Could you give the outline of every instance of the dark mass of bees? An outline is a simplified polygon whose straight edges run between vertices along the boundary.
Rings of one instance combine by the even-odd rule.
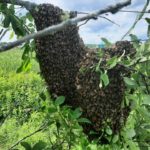
[[[99,88],[99,81],[100,79],[99,74],[91,69],[90,68],[98,63],[99,59],[96,54],[96,50],[90,50],[84,46],[83,42],[78,33],[78,29],[77,25],[72,25],[63,29],[63,30],[51,35],[36,39],[36,52],[39,62],[42,76],[43,76],[46,82],[50,93],[53,97],[63,95],[66,97],[66,104],[70,105],[73,107],[81,107],[83,112],[83,116],[89,119],[93,123],[90,125],[84,124],[83,127],[85,133],[90,137],[89,132],[93,130],[100,133],[102,128],[107,122],[110,126],[113,132],[118,132],[121,128],[125,122],[128,116],[130,111],[129,107],[122,107],[122,102],[124,98],[125,89],[125,85],[123,79],[122,74],[126,73],[129,74],[124,67],[118,65],[108,71],[108,74],[110,82],[108,86],[104,88]],[[43,4],[38,6],[38,10],[32,13],[33,17],[34,17],[37,30],[43,29],[46,27],[57,24],[62,22],[62,15],[64,14],[63,10],[50,4]],[[122,42],[118,42],[111,48],[104,49],[105,53],[104,58],[112,57],[116,55],[121,56],[124,50],[126,55],[134,52],[133,46],[127,41]],[[74,13],[70,13],[70,18],[74,17],[77,15]],[[82,68],[86,68],[86,71],[81,73],[80,70]]]
[[[65,95],[66,97],[66,103],[72,103],[75,96],[75,78],[79,69],[78,62],[82,61],[82,56],[84,52],[84,45],[82,41],[82,39],[80,39],[76,25],[72,25],[52,35],[46,36],[43,38],[35,39],[37,51],[36,52],[38,60],[39,60],[41,72],[47,83],[49,92],[55,97],[61,95]],[[58,23],[62,22],[63,10],[59,8],[49,4],[42,4],[44,5],[39,5],[38,10],[38,11],[33,13],[33,17],[34,17],[37,30],[40,30],[52,25],[58,24]],[[77,14],[71,13],[70,14],[71,17],[73,17]]]

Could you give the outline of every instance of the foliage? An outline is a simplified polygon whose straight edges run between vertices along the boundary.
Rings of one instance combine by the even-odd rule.
[[[1,84],[0,89],[1,92],[0,95],[1,102],[0,100],[0,114],[1,118],[4,118],[8,116],[11,117],[15,116],[18,120],[18,123],[24,121],[30,117],[31,112],[41,109],[41,99],[39,93],[42,94],[42,91],[43,87],[40,80],[39,76],[35,74],[29,73],[31,74],[17,74],[17,75],[12,73],[5,77],[1,77],[0,80]]]
[[[141,77],[140,78],[139,72],[143,73],[143,69],[145,76],[149,75],[149,68],[147,68],[149,61],[147,61],[144,63],[137,64],[135,68],[138,68],[137,72],[133,73],[131,79],[126,77],[125,78],[125,83],[127,84],[128,88],[126,95],[125,103],[127,104],[131,103],[132,112],[128,119],[126,126],[122,129],[121,133],[117,135],[113,135],[107,123],[103,133],[103,135],[110,141],[110,145],[101,145],[97,143],[98,141],[89,142],[85,135],[84,135],[81,127],[78,123],[90,123],[90,121],[85,118],[80,118],[82,112],[81,112],[80,108],[73,110],[66,106],[61,106],[64,102],[65,98],[63,96],[59,97],[53,102],[50,97],[45,90],[43,82],[39,76],[34,73],[23,73],[15,74],[13,70],[8,68],[7,74],[3,72],[0,79],[1,85],[0,84],[1,96],[1,108],[5,116],[6,112],[10,112],[9,116],[2,123],[0,130],[0,137],[1,141],[0,146],[3,149],[7,149],[17,141],[30,134],[40,127],[42,123],[46,123],[46,128],[43,130],[28,138],[24,141],[22,141],[26,143],[21,143],[15,148],[21,149],[24,147],[28,146],[33,149],[38,144],[45,145],[44,149],[50,149],[54,148],[59,149],[66,149],[69,147],[74,150],[77,149],[87,149],[91,150],[96,149],[120,149],[124,146],[124,149],[133,149],[137,150],[141,147],[145,146],[149,146],[149,118],[149,96],[146,92],[144,84]],[[137,51],[141,60],[141,53],[147,53],[145,47],[148,47],[147,43],[141,45]],[[136,92],[133,94],[129,93],[133,87]],[[28,113],[23,110],[29,108],[33,109]],[[4,53],[2,57],[7,57],[8,53]],[[131,60],[130,63],[125,63],[129,66],[133,64]],[[16,65],[15,61],[12,62],[10,62],[12,66],[12,64]],[[146,61],[143,56],[141,61]],[[17,67],[11,67],[17,70]],[[19,53],[19,49],[15,52]],[[95,133],[91,132],[91,134],[97,134]],[[18,58],[18,56],[16,53],[16,57]],[[146,57],[147,60],[150,57]],[[17,101],[17,105],[15,105]]]

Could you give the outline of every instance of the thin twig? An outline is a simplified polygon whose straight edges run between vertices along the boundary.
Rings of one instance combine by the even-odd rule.
[[[100,18],[106,19],[108,21],[120,27],[121,26],[110,19],[106,17],[102,16],[97,16]],[[88,14],[90,13],[84,12],[76,12],[79,14]],[[83,23],[83,25],[84,25],[84,24]]]
[[[132,13],[148,13],[149,15],[150,11],[150,10],[146,11],[142,11],[132,10],[119,10],[119,12],[123,12]],[[88,14],[88,12],[85,12],[77,11],[78,14]]]
[[[120,27],[121,26],[108,18],[103,16],[100,16],[98,17],[103,18],[116,25]]]
[[[50,26],[50,27],[44,29],[32,34],[30,34],[20,39],[10,43],[4,44],[0,46],[0,52],[2,52],[10,49],[20,45],[23,43],[32,39],[43,37],[48,35],[53,34],[59,31],[64,29],[64,28],[69,26],[71,25],[75,25],[79,22],[81,22],[88,19],[93,19],[94,17],[98,17],[99,15],[104,14],[109,12],[114,14],[115,13],[116,13],[122,8],[131,4],[131,0],[126,0],[126,1],[118,3],[115,5],[110,6],[104,9],[99,10],[87,15],[80,17],[78,17],[66,20],[59,24]]]
[[[148,13],[149,15],[150,11],[150,10],[148,11],[142,11],[130,10],[122,10],[118,11],[121,12],[134,13]]]
[[[86,24],[90,19],[87,19],[85,22],[77,26],[78,28]]]
[[[6,29],[2,34],[0,37],[0,42],[2,39],[6,34],[9,30],[10,29]]]

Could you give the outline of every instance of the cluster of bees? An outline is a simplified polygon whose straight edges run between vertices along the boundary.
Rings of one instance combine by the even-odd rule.
[[[97,64],[99,60],[96,55],[95,50],[90,52],[84,45],[78,33],[77,25],[71,25],[56,33],[35,40],[36,46],[36,54],[40,65],[41,73],[47,83],[48,89],[52,96],[55,97],[63,94],[66,98],[66,104],[70,105],[73,107],[81,107],[83,112],[83,116],[89,119],[92,123],[92,125],[88,125],[84,124],[83,126],[85,133],[89,134],[90,130],[93,130],[99,132],[103,126],[106,122],[111,122],[110,126],[113,132],[118,132],[122,126],[122,122],[125,122],[130,110],[128,106],[123,108],[121,106],[123,98],[124,98],[125,86],[122,75],[123,67],[117,66],[110,70],[108,72],[110,83],[107,87],[103,88],[99,88],[99,74],[91,69],[89,69],[93,64]],[[57,24],[62,22],[63,10],[50,4],[43,4],[38,6],[38,11],[32,13],[38,31],[46,27]],[[115,55],[121,55],[124,49],[128,53],[133,50],[133,46],[129,42],[125,41],[126,42],[117,42],[114,48],[105,49],[105,52],[111,57]],[[79,71],[83,67],[88,69],[86,70],[84,74]],[[77,16],[73,13],[70,13],[70,18]]]
[[[116,44],[112,46],[112,48],[110,48],[104,49],[106,48],[102,49],[111,56],[110,57],[116,56],[120,56],[124,53],[125,56],[129,56],[133,57],[135,55],[135,51],[136,53],[134,46],[133,48],[133,44],[132,44],[128,41],[118,41],[115,43]],[[113,50],[111,49],[113,48]]]
[[[101,134],[101,129],[108,124],[111,128],[114,133],[118,133],[125,123],[130,111],[130,106],[128,106],[122,107],[125,91],[126,89],[125,84],[123,78],[123,74],[127,76],[131,75],[130,74],[129,70],[123,66],[119,65],[117,65],[113,68],[109,70],[108,71],[107,73],[109,78],[109,82],[110,82],[108,86],[100,88],[99,86],[100,82],[100,73],[96,71],[97,70],[92,68],[97,65],[100,59],[98,55],[97,56],[97,51],[93,50],[94,51],[88,51],[81,62],[80,65],[81,68],[87,68],[82,72],[78,72],[76,79],[78,98],[77,98],[81,108],[83,108],[83,116],[89,119],[92,123],[92,125],[84,125],[84,129],[85,133],[89,134],[91,130],[95,131]],[[105,68],[107,61],[107,59],[112,57],[114,56],[118,56],[122,55],[123,51],[127,52],[129,55],[131,52],[135,52],[135,50],[130,42],[126,41],[122,41],[124,42],[118,42],[111,48],[107,48],[103,49],[104,53],[103,57],[103,61],[102,65],[100,65],[99,69],[101,69]],[[124,47],[124,43],[126,43],[127,47]]]
[[[48,89],[51,94],[54,98],[57,96],[62,95],[66,96],[66,103],[72,105],[73,105],[75,96],[75,89],[76,91],[75,82],[75,78],[79,69],[78,63],[82,60],[82,58],[84,51],[84,45],[82,39],[80,39],[76,25],[72,25],[70,26],[63,29],[63,30],[56,33],[55,34],[46,36],[35,40],[36,46],[36,54],[39,61],[41,72],[48,86]],[[63,10],[50,4],[43,4],[38,6],[38,11],[35,11],[32,15],[35,21],[35,23],[37,30],[40,30],[50,26],[58,24],[62,22],[62,16],[64,16],[64,14]],[[72,11],[69,16],[71,17],[75,17],[76,13],[75,15]]]

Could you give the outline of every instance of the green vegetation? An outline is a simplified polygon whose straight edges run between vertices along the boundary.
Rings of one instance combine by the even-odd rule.
[[[82,128],[78,123],[90,123],[90,121],[85,118],[81,118],[82,111],[78,108],[72,111],[68,106],[60,106],[64,103],[65,99],[63,96],[59,97],[54,101],[52,101],[46,90],[46,86],[43,80],[37,72],[39,72],[39,68],[37,62],[33,60],[33,63],[31,71],[16,73],[17,68],[21,65],[21,59],[22,52],[20,49],[16,49],[9,52],[2,53],[0,56],[1,61],[0,64],[0,120],[1,127],[0,130],[0,149],[5,150],[9,149],[12,146],[18,141],[20,141],[14,148],[14,149],[39,150],[43,149],[48,150],[54,149],[63,150],[69,149],[69,147],[73,150],[109,150],[113,149],[119,150],[123,148],[133,150],[145,149],[147,150],[150,145],[149,138],[150,140],[150,130],[149,125],[150,119],[149,108],[150,110],[149,103],[150,97],[147,93],[146,95],[144,86],[142,82],[137,84],[140,78],[138,73],[133,74],[131,79],[126,77],[125,82],[129,88],[129,91],[126,92],[126,99],[125,103],[127,104],[131,103],[132,110],[125,127],[122,129],[121,133],[117,135],[113,135],[111,130],[107,124],[104,130],[104,136],[109,140],[109,144],[105,145],[99,144],[95,141],[89,142],[87,138],[83,133]],[[145,71],[145,74],[149,75],[149,68],[147,68],[148,63],[144,65],[146,68],[143,68],[143,64],[137,66],[140,71]],[[142,45],[139,49],[137,55],[142,53],[144,48],[149,46],[147,45]],[[134,94],[130,94],[130,88],[134,87],[136,91]],[[20,140],[26,136],[30,136],[21,141]],[[142,56],[143,60],[148,59],[143,57]],[[141,54],[140,56],[136,58],[141,58]],[[131,65],[133,63],[130,59]],[[90,134],[96,134],[95,132]],[[35,133],[32,135],[30,134]]]
[[[23,49],[14,49],[12,53],[12,51],[8,51],[4,53],[1,53],[0,58],[1,62],[0,60],[0,74],[4,73],[2,74],[6,75],[7,73],[14,72],[14,74],[19,67],[20,67],[22,60],[21,58],[24,51]],[[37,60],[32,59],[32,67],[31,71],[38,72],[39,72],[39,66],[37,62],[35,61]]]
[[[84,118],[81,118],[77,121],[81,114],[79,109],[72,111],[69,107],[64,106],[61,110],[59,106],[65,101],[64,97],[60,97],[53,103],[50,98],[46,91],[46,87],[44,82],[41,78],[37,73],[39,71],[38,64],[34,61],[33,65],[35,68],[32,67],[31,71],[29,72],[16,73],[16,71],[21,62],[21,53],[20,49],[19,49],[8,52],[6,52],[1,55],[0,74],[0,109],[0,149],[4,150],[9,148],[18,141],[24,137],[34,132],[41,127],[42,132],[39,132],[25,140],[26,143],[22,143],[24,146],[29,144],[33,147],[38,147],[42,145],[46,149],[50,149],[53,147],[60,150],[62,146],[66,147],[67,146],[66,142],[72,144],[78,137],[78,143],[80,138],[79,138],[82,133],[82,129],[77,122],[88,122],[88,120]],[[25,149],[19,143],[18,148],[21,149]],[[60,121],[64,125],[60,127]],[[68,135],[68,133],[72,134],[70,138]],[[81,138],[86,139],[84,136]],[[65,139],[66,141],[61,141]],[[57,132],[60,130],[60,133]],[[60,138],[57,137],[60,136]],[[59,144],[62,143],[62,145]]]

